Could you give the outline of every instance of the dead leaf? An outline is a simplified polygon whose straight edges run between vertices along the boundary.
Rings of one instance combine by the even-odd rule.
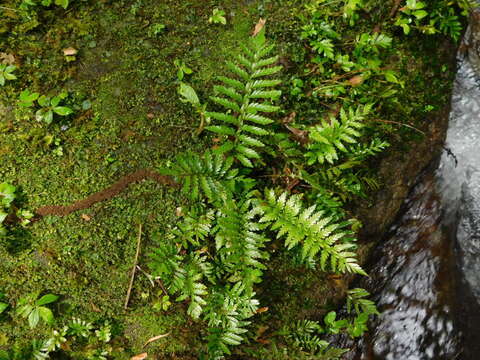
[[[297,129],[285,124],[285,127],[293,134],[295,138],[299,143],[303,145],[308,143],[309,142],[308,135],[308,131],[304,130]]]
[[[256,341],[259,343],[266,345],[270,343],[270,340],[266,339],[257,339]]]
[[[81,214],[81,218],[86,221],[91,221],[91,217],[89,215],[85,214]]]
[[[182,207],[177,207],[175,211],[176,216],[179,217],[183,216],[184,215]]]
[[[96,304],[91,303],[92,310],[95,312],[99,313],[101,312],[100,308],[95,305]]]
[[[72,47],[67,48],[63,49],[63,52],[64,56],[73,56],[77,54],[78,52],[78,50]]]
[[[15,58],[13,54],[9,54],[1,52],[0,53],[0,62],[7,65],[14,65],[15,63]]]
[[[265,19],[260,18],[253,31],[252,36],[256,36],[262,30],[265,25],[266,21]]]
[[[148,354],[148,353],[144,352],[146,353],[139,354],[135,356],[131,357],[131,359],[129,360],[142,360],[147,358]]]
[[[256,310],[257,315],[259,313],[263,313],[268,311],[270,309],[267,307],[262,307]]]
[[[288,124],[294,122],[295,119],[297,114],[295,113],[297,112],[292,112],[281,120],[282,123],[284,124]]]
[[[147,116],[148,119],[152,119],[156,116],[152,113],[148,113]]]
[[[159,339],[166,337],[170,335],[170,332],[168,332],[168,333],[156,336],[149,339],[143,346],[144,347],[151,343],[152,342],[153,342]],[[130,359],[132,360],[134,358]],[[143,359],[142,357],[141,359]]]
[[[354,87],[359,85],[363,83],[363,77],[360,75],[356,75],[348,80],[349,84]]]
[[[257,338],[261,337],[266,331],[268,328],[269,330],[269,326],[265,325],[266,326],[261,326],[257,329],[256,334]]]

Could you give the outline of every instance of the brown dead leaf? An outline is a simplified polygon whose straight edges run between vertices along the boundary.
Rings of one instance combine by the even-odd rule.
[[[178,207],[175,209],[175,213],[177,217],[180,217],[184,215],[182,207]]]
[[[91,221],[91,217],[89,215],[85,214],[81,214],[81,218],[86,221]]]
[[[15,58],[13,54],[11,54],[0,52],[0,63],[8,65],[14,65],[15,63]]]
[[[260,18],[253,31],[252,36],[256,36],[262,30],[265,25],[266,21],[266,19],[264,19]]]
[[[64,56],[73,56],[77,54],[78,52],[78,50],[72,47],[67,48],[63,49],[63,52]]]
[[[266,345],[270,343],[270,340],[266,339],[257,339],[256,341],[259,343]]]
[[[270,309],[267,307],[262,307],[256,310],[257,315],[259,313],[263,313],[268,311]]]
[[[144,347],[151,343],[152,342],[153,342],[159,339],[166,337],[170,335],[170,332],[168,332],[168,333],[156,336],[149,339],[143,346]],[[130,359],[132,360],[134,358]]]
[[[363,83],[363,77],[360,75],[356,75],[348,80],[349,84],[354,87],[355,87]]]
[[[294,122],[295,119],[297,114],[295,113],[297,112],[292,112],[281,120],[282,123],[284,124],[288,124]]]
[[[269,326],[265,325],[266,326],[261,326],[257,329],[256,334],[257,338],[262,336],[266,331],[267,330],[269,329]]]
[[[93,303],[91,303],[92,310],[95,312],[100,313],[101,311],[99,307],[98,307]]]
[[[148,354],[148,353],[144,352],[146,353],[142,353],[137,355],[130,358],[130,360],[142,360],[147,358]]]
[[[308,131],[304,130],[297,129],[290,126],[286,124],[285,126],[294,136],[297,141],[303,145],[308,143],[309,142],[308,135]]]

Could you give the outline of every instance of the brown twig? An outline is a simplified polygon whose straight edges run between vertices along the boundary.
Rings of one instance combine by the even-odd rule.
[[[126,297],[125,302],[124,308],[127,309],[134,280],[136,271],[136,268],[140,251],[140,247],[142,231],[142,225],[140,222],[139,227],[137,241],[136,256],[135,254],[134,264],[132,270],[130,281]]]
[[[160,280],[162,279],[157,278],[155,279],[161,288],[164,293],[164,294],[168,296],[169,295],[162,281]]]
[[[395,0],[394,2],[394,6],[393,6],[389,15],[390,18],[393,18],[396,14],[400,7],[402,0]]]
[[[395,124],[407,127],[416,131],[422,134],[423,135],[427,135],[423,131],[411,125],[394,121],[389,120],[375,119],[371,119],[371,121],[381,122],[386,123]]]

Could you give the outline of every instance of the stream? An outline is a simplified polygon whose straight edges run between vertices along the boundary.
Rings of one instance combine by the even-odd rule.
[[[356,344],[348,359],[355,360],[480,360],[480,77],[473,69],[468,56],[458,56],[458,70],[452,96],[452,107],[444,152],[437,167],[431,168],[423,173],[404,205],[401,214],[371,258],[371,263],[368,267],[371,277],[360,285],[370,291],[381,313],[371,324],[369,334]]]

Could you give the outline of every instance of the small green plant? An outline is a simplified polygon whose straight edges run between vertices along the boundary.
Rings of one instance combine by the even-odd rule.
[[[402,27],[404,33],[409,34],[412,28],[416,29],[426,34],[442,33],[451,37],[457,41],[461,33],[462,23],[453,6],[457,5],[463,8],[467,6],[464,2],[446,1],[426,2],[415,0],[407,0],[405,6],[401,7],[395,21],[395,25]]]
[[[151,37],[156,37],[161,34],[165,31],[166,27],[164,24],[158,23],[156,24],[154,24],[149,27],[148,32]]]
[[[209,121],[209,119],[206,115],[206,104],[201,104],[200,100],[195,90],[189,85],[185,83],[181,82],[180,83],[178,90],[179,95],[181,96],[180,100],[185,103],[190,103],[200,118],[200,124],[196,132],[198,136],[203,130],[205,126]]]
[[[163,295],[161,299],[153,305],[153,309],[157,311],[167,311],[170,307],[172,304],[168,295]]]
[[[0,314],[2,314],[9,306],[9,304],[5,302],[5,294],[1,292],[0,293]]]
[[[63,92],[58,95],[51,98],[40,94],[36,92],[32,93],[27,89],[22,91],[19,98],[19,105],[22,107],[33,107],[35,100],[41,108],[36,111],[35,116],[37,121],[42,121],[47,124],[51,124],[54,118],[54,114],[62,116],[67,116],[73,113],[73,110],[69,107],[65,106],[61,106],[60,103],[69,95],[65,92]]]
[[[174,64],[177,69],[177,77],[179,81],[182,81],[184,79],[185,75],[189,75],[193,73],[193,70],[185,64],[185,62],[179,60],[175,60],[174,63]]]
[[[225,11],[217,8],[216,8],[212,10],[214,11],[213,12],[208,21],[209,23],[220,24],[226,25],[227,21],[225,17]]]
[[[47,294],[36,300],[36,296],[28,296],[23,298],[19,300],[16,311],[18,315],[28,319],[29,326],[33,329],[37,326],[40,320],[42,320],[48,324],[53,324],[54,320],[54,316],[52,311],[48,307],[44,306],[57,301],[59,298],[59,296],[52,294]]]
[[[12,73],[16,70],[16,65],[12,65],[2,64],[0,62],[0,86],[4,86],[6,82],[6,80],[14,80],[18,78]]]
[[[13,215],[17,217],[17,221],[23,226],[25,226],[29,223],[31,218],[33,218],[33,214],[29,211],[24,209],[17,209],[13,204],[16,197],[16,187],[8,183],[4,182],[5,183],[0,183],[0,238],[5,236],[8,234],[8,230],[4,223],[9,215]]]

